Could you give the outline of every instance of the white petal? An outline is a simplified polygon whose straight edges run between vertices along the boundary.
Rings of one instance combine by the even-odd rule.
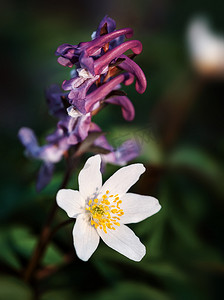
[[[77,215],[84,212],[84,205],[85,205],[84,201],[79,192],[80,191],[77,191],[69,189],[62,189],[60,190],[59,190],[56,196],[56,199],[58,206],[65,210],[65,211],[69,217],[73,218],[77,217]]]
[[[120,222],[124,224],[132,223],[136,223],[141,221],[149,217],[158,212],[161,208],[161,207],[157,199],[153,197],[149,196],[145,196],[131,193],[127,193],[121,198],[122,202],[119,207],[124,210],[124,215],[120,217]]]
[[[108,246],[131,259],[135,261],[139,261],[142,259],[146,252],[145,246],[141,243],[139,239],[132,230],[125,225],[121,224],[120,223],[120,227],[116,226],[116,229],[114,230],[107,229],[107,233],[106,233],[102,230],[98,228],[97,230],[99,234],[102,239]]]
[[[100,189],[102,185],[102,176],[100,171],[101,159],[100,155],[96,155],[91,157],[86,161],[86,162],[82,170],[80,171],[78,179],[79,183],[79,190],[84,199],[86,199],[86,200],[95,196],[98,194]]]
[[[137,182],[141,174],[145,172],[145,167],[141,164],[134,164],[121,168],[110,177],[104,184],[100,192],[100,196],[101,194],[103,195],[108,189],[111,194],[119,194],[119,196],[123,195],[124,194],[128,191],[131,186]]]
[[[87,214],[81,214],[77,217],[75,225],[73,229],[73,235],[74,245],[77,255],[81,260],[86,261],[87,261],[94,252],[96,249],[99,243],[99,236],[94,226],[91,226],[90,221],[89,215]]]

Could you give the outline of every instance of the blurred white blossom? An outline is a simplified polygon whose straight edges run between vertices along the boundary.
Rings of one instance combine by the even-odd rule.
[[[208,20],[204,18],[197,18],[192,20],[189,25],[187,29],[187,41],[191,57],[192,62],[194,66],[199,73],[203,75],[224,75],[224,37],[213,32],[210,28]]]

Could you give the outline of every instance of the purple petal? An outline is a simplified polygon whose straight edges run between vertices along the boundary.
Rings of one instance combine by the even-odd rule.
[[[68,58],[72,58],[74,54],[75,50],[75,47],[77,46],[65,43],[61,45],[60,45],[55,52],[55,55],[67,55]]]
[[[91,56],[90,58],[88,54],[85,50],[81,53],[79,60],[80,62],[80,66],[85,69],[86,69],[93,75],[95,75],[94,70],[94,60]]]
[[[65,125],[67,121],[65,118],[63,121],[59,121],[58,123],[58,127],[53,133],[48,135],[46,138],[47,142],[55,144],[58,143],[58,142],[64,135],[63,125],[65,127],[64,123]]]
[[[125,55],[122,55],[118,58],[126,58],[124,59],[126,60],[119,64],[119,67],[123,69],[128,72],[132,73],[136,78],[136,82],[135,87],[137,92],[141,94],[144,93],[145,89],[146,89],[147,83],[145,76],[142,70],[135,62]]]
[[[60,161],[66,149],[62,148],[55,144],[47,144],[49,145],[42,146],[40,150],[40,153],[39,158],[44,161],[47,162],[55,163]]]
[[[85,102],[85,106],[86,112],[90,112],[94,104],[103,99],[107,95],[114,89],[116,88],[116,86],[122,82],[124,82],[125,85],[128,85],[132,83],[133,81],[133,75],[132,77],[130,73],[124,73],[117,76],[111,80],[101,86],[95,90],[91,93],[86,96]]]
[[[134,118],[135,114],[135,110],[133,105],[131,101],[125,96],[116,96],[109,98],[104,101],[107,103],[112,103],[110,104],[120,105],[122,109],[122,114],[125,120],[130,121],[132,121]]]
[[[107,28],[107,32],[109,33],[114,31],[116,28],[116,22],[112,19],[106,15],[101,21],[97,29],[96,33],[96,37],[99,37],[100,36],[100,32],[102,28],[106,23]]]
[[[73,123],[69,133],[68,142],[70,144],[76,144],[82,141],[87,137],[90,126],[91,120],[91,116],[92,115],[88,114],[77,118],[76,123]],[[71,120],[72,123],[73,120]],[[74,118],[70,118],[72,119]]]
[[[77,60],[78,62],[78,58],[75,52],[76,52],[76,47],[78,46],[74,45],[66,44],[61,44],[57,49],[55,53],[55,55],[60,56],[58,59],[58,61],[61,65],[65,66],[72,67]]]
[[[75,76],[77,77],[72,78],[69,80],[64,80],[62,84],[62,88],[67,91],[68,90],[74,89],[80,86],[85,80],[83,77]]]
[[[113,149],[113,148],[108,142],[105,136],[103,135],[101,135],[101,136],[97,138],[94,142],[94,145],[105,149],[108,150],[112,151]],[[101,128],[96,124],[92,122],[90,128],[89,132],[102,132]]]
[[[67,66],[71,68],[72,66],[73,68],[74,63],[71,63],[71,60],[60,56],[61,57],[58,57],[57,61],[59,61],[57,62],[63,66]]]
[[[121,166],[126,164],[130,161],[137,157],[140,153],[140,147],[138,143],[134,140],[127,140],[115,151],[108,154],[101,155],[103,163],[109,163],[117,165],[121,165]]]
[[[66,110],[62,101],[62,97],[66,97],[67,95],[61,91],[60,87],[58,85],[54,84],[55,85],[51,85],[46,91],[46,99],[49,110],[49,112],[51,115],[56,117],[60,119],[64,119],[66,116],[67,115]]]
[[[36,137],[33,131],[29,128],[24,127],[20,129],[18,133],[18,137],[21,142],[26,149],[26,151],[27,155],[28,155],[35,158],[39,158],[40,150]]]
[[[36,190],[39,192],[49,183],[52,177],[54,169],[54,164],[50,163],[43,163],[39,171],[36,184]]]
[[[70,103],[77,108],[80,112],[84,114],[86,113],[85,108],[85,102],[84,100],[88,91],[92,85],[98,78],[98,76],[94,77],[96,78],[91,78],[87,79],[77,88],[72,89],[68,96],[69,100],[70,98]]]
[[[116,47],[124,42],[125,38],[125,36],[123,35],[119,37],[118,37],[110,42],[110,44],[109,48],[111,49]]]
[[[140,41],[136,40],[130,40],[132,41],[127,41],[108,51],[94,62],[94,68],[95,74],[101,74],[102,71],[105,67],[107,65],[113,60],[119,57],[125,52],[130,49],[136,54],[140,54],[142,50],[142,45]]]
[[[107,43],[111,41],[120,36],[124,35],[127,37],[125,38],[130,38],[133,34],[133,30],[130,28],[125,28],[123,29],[117,30],[99,37],[93,40],[88,42],[84,42],[80,43],[77,47],[78,51],[80,51],[81,54],[81,51],[86,50],[88,55],[91,56],[96,55],[94,54]]]

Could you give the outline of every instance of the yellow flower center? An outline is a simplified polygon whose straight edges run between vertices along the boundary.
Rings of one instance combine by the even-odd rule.
[[[91,225],[96,227],[94,228],[98,229],[97,228],[103,229],[106,234],[107,232],[107,228],[115,230],[115,226],[120,226],[120,223],[118,222],[120,219],[119,217],[123,215],[124,213],[120,206],[122,202],[119,198],[118,194],[114,195],[110,195],[110,193],[107,189],[106,194],[102,195],[102,199],[95,198],[94,200],[90,199],[86,208],[86,210],[90,212],[91,216]]]

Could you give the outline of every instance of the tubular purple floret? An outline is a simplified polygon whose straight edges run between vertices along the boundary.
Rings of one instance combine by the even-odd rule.
[[[82,42],[78,44],[77,49],[78,51],[82,51],[82,47],[84,51],[85,48],[88,54],[89,55],[94,55],[95,52],[100,48],[101,48],[107,43],[120,36],[125,35],[126,38],[131,38],[133,34],[133,29],[131,28],[126,28],[118,30],[117,30],[107,34],[101,36],[91,41],[86,42]]]
[[[130,49],[132,50],[134,54],[140,54],[142,50],[142,44],[140,41],[136,40],[130,40],[132,41],[127,41],[119,45],[115,48],[110,50],[103,55],[94,62],[94,68],[95,74],[100,74],[105,67],[107,65],[113,60],[119,57],[125,52]]]
[[[127,121],[131,121],[134,119],[135,115],[135,111],[134,107],[132,103],[128,98],[129,97],[123,96],[114,96],[105,100],[106,103],[108,103],[121,106],[123,118]]]
[[[78,59],[76,52],[75,54],[76,48],[78,46],[65,43],[65,44],[60,45],[55,52],[55,55],[59,56],[58,60],[57,58],[58,63],[64,66],[72,67],[74,64]]]
[[[126,85],[127,86],[132,84],[134,81],[134,75],[130,73],[127,73],[129,76],[125,78],[124,83],[123,81],[124,85]]]
[[[55,52],[55,55],[65,55],[63,54],[68,53],[68,51],[72,54],[70,55],[74,55],[75,49],[77,47],[76,45],[72,45],[67,43],[63,43],[65,44],[60,45]]]
[[[117,85],[123,82],[125,85],[129,85],[133,82],[134,78],[132,74],[128,73],[124,73],[117,76],[101,86],[91,93],[86,96],[85,102],[85,106],[86,112],[87,112],[91,111],[92,106],[99,101],[105,98],[112,90],[116,88]]]
[[[131,59],[125,55],[121,55],[120,58],[125,58],[125,59],[121,64],[120,62],[119,67],[131,73],[136,77],[136,81],[135,86],[137,92],[141,94],[145,92],[147,85],[146,77],[145,77],[144,73],[140,67]]]

